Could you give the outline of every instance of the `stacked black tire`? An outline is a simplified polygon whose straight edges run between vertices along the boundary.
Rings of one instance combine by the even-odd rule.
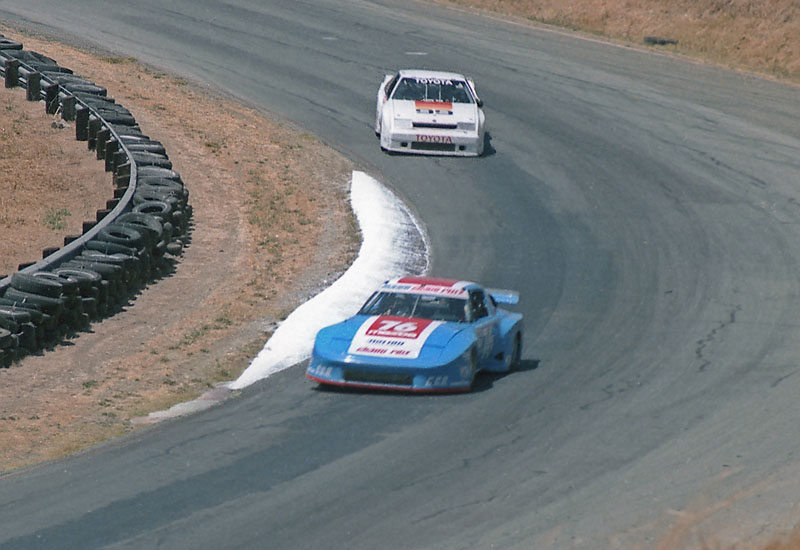
[[[174,171],[164,146],[144,134],[129,111],[107,96],[106,89],[59,66],[51,59],[34,52],[22,50],[21,44],[0,35],[0,59],[13,57],[51,82],[58,82],[59,97],[72,96],[90,113],[89,120],[76,121],[76,138],[88,140],[89,148],[96,150],[98,159],[106,159],[106,169],[113,172],[115,192],[106,209],[98,210],[97,221],[84,222],[84,236],[65,238],[65,246],[78,239],[80,246],[45,252],[43,261],[23,267],[8,279],[0,279],[0,368],[26,355],[54,345],[89,327],[90,323],[116,312],[148,283],[169,273],[188,240],[192,212],[187,191],[178,173]],[[127,192],[131,184],[135,187],[132,193]]]

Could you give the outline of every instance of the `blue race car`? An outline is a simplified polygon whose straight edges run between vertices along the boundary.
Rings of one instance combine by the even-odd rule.
[[[523,316],[500,308],[496,304],[518,304],[519,296],[515,291],[484,289],[475,283],[446,279],[407,277],[387,281],[367,301],[356,315],[342,322],[322,329],[317,334],[306,377],[320,384],[374,389],[419,392],[457,392],[471,390],[477,371],[506,372],[514,369],[520,361],[522,344]]]

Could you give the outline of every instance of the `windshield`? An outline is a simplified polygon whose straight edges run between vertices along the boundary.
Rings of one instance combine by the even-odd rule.
[[[360,310],[358,314],[406,317],[410,317],[451,322],[464,322],[467,314],[467,299],[406,293],[383,292],[379,291],[372,295]]]
[[[418,78],[402,78],[395,89],[391,99],[400,100],[428,101],[461,103],[473,103],[472,95],[466,82],[459,80],[432,78]]]

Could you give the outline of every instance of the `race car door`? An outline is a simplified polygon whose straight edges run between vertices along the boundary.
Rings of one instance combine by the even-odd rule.
[[[475,331],[477,342],[477,349],[480,362],[486,359],[490,356],[494,346],[494,342],[498,320],[494,306],[481,289],[469,290],[469,305],[472,321],[475,325]]]

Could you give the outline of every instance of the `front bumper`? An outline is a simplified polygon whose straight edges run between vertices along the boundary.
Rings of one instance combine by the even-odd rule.
[[[480,156],[483,151],[484,136],[482,132],[478,133],[474,131],[460,130],[449,130],[445,131],[419,128],[413,128],[406,130],[396,130],[392,132],[383,132],[380,137],[382,150],[414,154],[458,156]]]
[[[471,389],[470,369],[468,361],[455,361],[447,365],[427,367],[419,366],[386,366],[356,362],[336,362],[324,361],[312,356],[306,372],[307,378],[320,384],[367,389],[408,392],[431,393],[463,392]]]

